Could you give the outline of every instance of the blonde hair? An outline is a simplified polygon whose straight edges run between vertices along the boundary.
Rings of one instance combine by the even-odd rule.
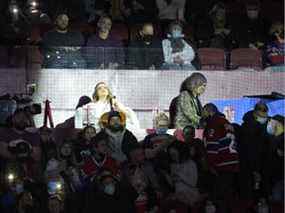
[[[97,83],[97,84],[94,89],[93,95],[92,96],[93,100],[98,101],[99,99],[98,93],[98,89],[99,85],[103,84],[107,86],[106,87],[108,91],[108,93],[107,100],[111,100],[113,96],[110,89],[105,82],[101,82]]]

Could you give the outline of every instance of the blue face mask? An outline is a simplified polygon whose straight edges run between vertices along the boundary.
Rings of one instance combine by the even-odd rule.
[[[268,119],[263,117],[257,117],[256,121],[257,119],[257,123],[258,122],[261,124],[265,124],[266,123]]]
[[[173,30],[172,33],[172,37],[174,38],[178,38],[182,37],[182,33],[181,30]]]
[[[267,128],[267,133],[271,135],[274,135],[274,129],[271,123],[268,123]]]
[[[114,195],[115,191],[115,185],[113,184],[109,184],[105,186],[104,191],[106,194],[110,195]]]
[[[167,133],[168,129],[169,128],[158,128],[157,127],[156,132],[158,135],[165,134]]]

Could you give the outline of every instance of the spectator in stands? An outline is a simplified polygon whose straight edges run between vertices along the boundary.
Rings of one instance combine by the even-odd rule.
[[[44,59],[44,64],[42,65],[46,68],[85,68],[86,64],[83,58],[82,58],[80,49],[84,44],[84,40],[83,35],[79,32],[73,32],[68,29],[69,25],[69,17],[65,14],[60,14],[56,17],[55,26],[55,30],[45,33],[43,37],[42,43],[42,47]]]
[[[172,200],[177,202],[176,205],[183,204],[190,207],[194,206],[196,202],[197,202],[202,198],[197,187],[198,176],[197,167],[195,162],[191,160],[189,150],[186,144],[176,141],[170,145],[167,149],[168,154],[171,161],[170,168],[170,182],[169,184],[173,186],[174,190],[174,194],[170,195]]]
[[[88,65],[89,68],[104,69],[117,69],[123,66],[125,62],[123,47],[122,41],[118,40],[115,35],[113,35],[111,31],[112,27],[112,21],[110,17],[106,16],[101,16],[97,24],[97,30],[96,34],[90,37],[87,42],[87,47],[85,55],[87,59]]]
[[[202,107],[201,103],[199,99],[199,96],[203,94],[206,88],[207,80],[203,74],[199,73],[193,73],[192,75],[186,78],[182,84],[183,85],[184,84],[186,89],[180,93],[178,100],[177,109],[176,119],[175,123],[175,127],[179,129],[184,129],[184,127],[190,125],[194,127],[195,128],[199,127],[202,113]]]
[[[95,127],[91,126],[86,126],[79,134],[79,136],[75,143],[73,145],[75,148],[75,160],[77,164],[82,164],[84,160],[85,157],[91,156],[91,154],[90,150],[92,146],[91,141],[94,136],[95,138],[96,132],[96,131]]]
[[[103,130],[106,135],[107,133],[108,141],[107,145],[108,147],[108,153],[116,160],[120,162],[123,162],[127,160],[127,157],[129,153],[130,147],[138,142],[136,138],[130,131],[126,129],[126,121],[123,114],[116,111],[110,111],[108,114],[108,120],[106,125]]]
[[[231,31],[231,27],[228,22],[226,15],[226,10],[225,5],[221,2],[216,3],[210,11],[210,13],[209,11],[212,21],[214,30],[214,34],[212,36],[210,47],[217,48],[227,49],[231,49],[232,45]]]
[[[205,138],[207,147],[207,155],[210,172],[217,175],[215,186],[215,190],[213,196],[216,201],[218,205],[218,212],[228,212],[230,209],[229,203],[235,197],[233,197],[236,190],[237,180],[239,169],[239,161],[237,152],[233,146],[234,140],[234,136],[231,130],[230,124],[221,113],[220,113],[215,105],[211,103],[204,105],[202,114],[203,118],[206,122],[204,133]]]
[[[113,96],[109,87],[103,82],[99,82],[95,87],[93,95],[93,102],[78,108],[76,113],[75,120],[75,128],[82,128],[84,122],[88,123],[96,128],[96,130],[100,130],[102,126],[100,122],[101,117],[106,113],[107,113],[113,109],[117,111],[122,112],[126,115],[126,121],[127,129],[134,131],[133,130],[139,129],[139,123],[136,115],[130,108],[126,107],[122,104]],[[87,111],[88,108],[88,116],[82,111]]]
[[[60,174],[61,170],[62,171],[59,158],[58,152],[56,144],[52,143],[48,145],[44,151],[43,149],[44,153],[45,159],[43,159],[43,163],[42,167],[44,174],[45,179],[47,180],[57,178]]]
[[[135,213],[135,208],[134,204],[136,199],[138,195],[135,191],[130,185],[116,179],[112,174],[112,173],[107,170],[103,170],[99,175],[92,190],[88,193],[86,205],[84,212],[91,212],[95,210],[99,212],[110,213]]]
[[[156,0],[157,7],[159,11],[159,12],[158,16],[160,21],[163,33],[166,35],[169,24],[176,20],[180,21],[184,21],[185,2],[187,2],[184,0]]]
[[[267,156],[269,148],[268,145],[268,136],[266,130],[268,119],[268,108],[266,104],[260,102],[255,105],[254,109],[246,113],[243,118],[243,122],[241,132],[241,136],[239,150],[241,170],[241,176],[243,184],[241,188],[241,193],[242,197],[247,198],[253,198],[256,193],[264,190],[261,183],[264,182],[265,159],[267,159],[263,156]]]
[[[132,41],[131,42],[129,46],[128,53],[128,66],[132,69],[146,69],[144,70],[153,69],[159,69],[162,63],[162,58],[163,56],[161,42],[159,39],[155,38],[154,32],[154,28],[152,23],[144,23],[141,28],[139,32],[139,34],[136,40]]]
[[[165,69],[180,70],[196,70],[196,68],[192,65],[192,61],[193,61],[195,57],[195,53],[192,47],[183,39],[184,35],[182,34],[183,28],[181,23],[179,22],[174,22],[170,24],[168,38],[164,40],[163,40],[162,44],[164,57],[164,63],[163,68]]]
[[[270,35],[272,35],[273,39],[273,41],[268,44],[266,48],[266,58],[267,66],[284,66],[285,47],[284,36],[284,25],[281,23],[278,22],[273,24],[270,30]]]
[[[174,137],[170,135],[166,132],[168,131],[169,119],[167,115],[165,113],[161,112],[155,118],[155,132],[146,136],[144,140],[144,148],[148,150],[146,150],[147,158],[155,158],[157,154],[164,150],[168,146],[173,142]],[[152,149],[150,150],[147,149]]]
[[[260,16],[260,4],[258,0],[254,0],[246,3],[246,16],[237,18],[236,23],[234,23],[233,28],[233,35],[238,47],[243,48],[250,48],[259,49],[264,46],[265,42],[267,38],[267,33],[269,28],[269,24]]]
[[[149,1],[141,0],[124,0],[120,1],[120,8],[128,24],[137,24],[154,21],[158,13],[155,0],[147,0]]]
[[[268,190],[270,194],[272,191],[272,197],[273,201],[278,202],[283,202],[284,198],[284,116],[278,115],[274,115],[270,120],[267,125],[267,132],[270,136],[270,146],[269,159],[266,163],[267,165],[267,169],[268,169],[265,174],[269,180],[270,186],[269,184]]]
[[[158,195],[160,195],[160,186],[154,169],[151,162],[146,160],[144,150],[138,143],[137,145],[131,148],[128,158],[129,160],[127,164],[125,165],[124,174],[128,179],[131,184],[138,194],[139,195],[135,203],[136,208],[136,212],[142,212],[149,211],[151,212],[158,208]]]
[[[120,164],[115,160],[111,157],[109,156],[108,151],[108,147],[107,145],[109,140],[108,135],[103,132],[99,132],[96,136],[92,138],[92,144],[93,148],[89,150],[92,152],[91,155],[85,155],[83,164],[82,166],[82,170],[85,176],[89,178],[96,178],[100,171],[105,170],[109,170],[112,174],[114,176],[118,178],[120,178]]]
[[[146,159],[145,152],[145,150],[141,144],[136,144],[135,146],[131,147],[128,158],[128,167],[132,167],[140,170],[143,172],[146,179],[147,183],[151,189],[158,193],[161,192],[161,187],[159,183],[158,178],[155,172],[152,162]]]

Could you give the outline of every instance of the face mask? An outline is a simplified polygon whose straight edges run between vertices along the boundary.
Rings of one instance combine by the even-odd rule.
[[[115,185],[113,184],[110,184],[106,185],[104,189],[104,193],[105,193],[109,195],[114,195],[115,191]]]
[[[169,128],[158,128],[157,127],[156,132],[158,135],[165,134],[167,133],[168,129]]]
[[[261,124],[265,124],[267,122],[267,118],[261,117],[257,117],[256,121],[257,119],[257,123],[258,122]]]
[[[274,135],[274,128],[271,122],[267,124],[267,133],[271,135]]]
[[[151,43],[153,39],[153,35],[144,35],[143,37],[143,41],[146,43]]]
[[[123,130],[123,126],[120,124],[115,124],[111,126],[110,125],[110,129],[114,132],[117,132]]]
[[[182,34],[181,30],[173,30],[172,33],[172,37],[175,38],[179,38],[183,35]]]

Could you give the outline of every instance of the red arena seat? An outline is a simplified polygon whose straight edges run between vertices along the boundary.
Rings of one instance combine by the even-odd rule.
[[[213,48],[201,48],[199,49],[198,50],[198,54],[200,61],[202,70],[225,70],[225,53],[223,49]]]

